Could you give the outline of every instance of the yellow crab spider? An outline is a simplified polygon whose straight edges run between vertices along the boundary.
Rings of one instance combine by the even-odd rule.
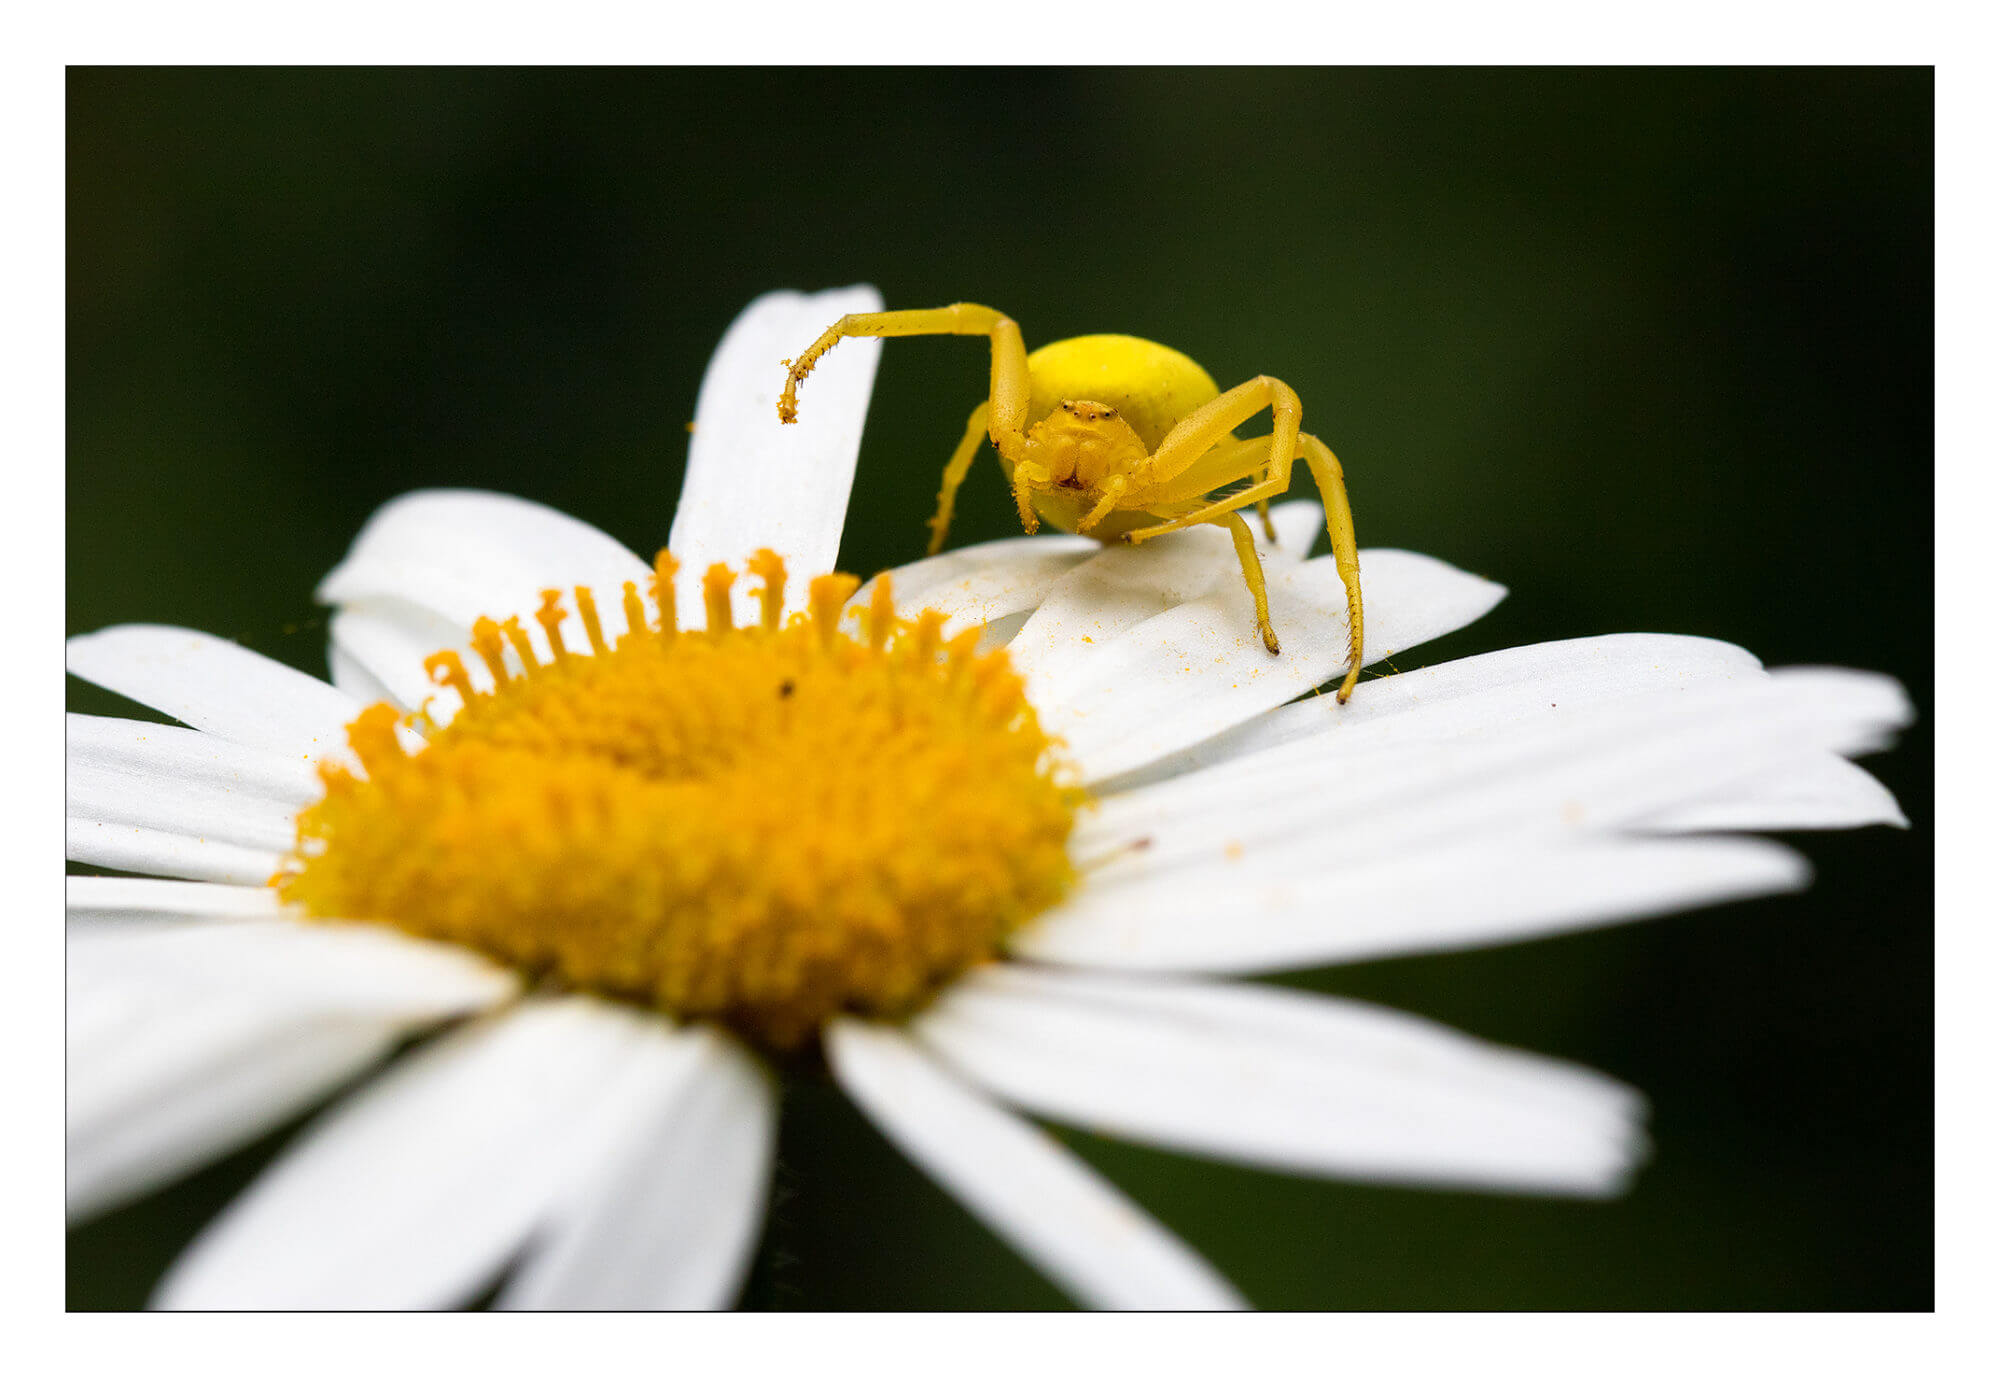
[[[1364,622],[1353,523],[1340,464],[1324,442],[1300,431],[1302,408],[1296,391],[1276,378],[1261,375],[1224,393],[1195,361],[1168,347],[1126,335],[1092,335],[1054,342],[1028,355],[1017,323],[987,306],[962,302],[942,308],[847,314],[823,332],[789,368],[777,411],[783,423],[796,421],[796,390],[822,356],[843,338],[986,334],[991,344],[990,397],[971,412],[964,437],[945,467],[929,550],[942,549],[958,491],[985,436],[990,436],[1010,484],[1023,526],[1032,535],[1043,519],[1064,530],[1132,544],[1200,523],[1228,529],[1254,604],[1258,631],[1271,654],[1279,653],[1258,552],[1239,508],[1255,504],[1269,537],[1268,501],[1287,491],[1294,462],[1304,458],[1319,488],[1337,569],[1345,586],[1349,619],[1349,667],[1336,699],[1345,704],[1358,679]],[[1233,430],[1267,407],[1273,415],[1271,435],[1239,440]],[[1214,491],[1246,480],[1251,484],[1219,497]]]

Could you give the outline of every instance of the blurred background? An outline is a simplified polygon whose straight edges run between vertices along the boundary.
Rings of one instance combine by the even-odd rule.
[[[1083,332],[1133,332],[1190,352],[1225,386],[1265,371],[1288,380],[1345,464],[1362,544],[1417,548],[1509,585],[1511,597],[1475,626],[1397,659],[1403,669],[1524,642],[1639,629],[1719,636],[1776,663],[1852,664],[1901,676],[1923,715],[1898,751],[1868,763],[1899,795],[1914,828],[1794,837],[1819,872],[1808,893],[1480,953],[1372,963],[1294,978],[1611,1071],[1651,1096],[1657,1156],[1625,1200],[1588,1204],[1324,1183],[1227,1167],[1062,1131],[1064,1138],[1269,1308],[1928,1308],[1932,1301],[1932,81],[1930,71],[704,70],[613,72],[72,70],[68,81],[67,616],[72,632],[139,620],[195,625],[323,674],[324,624],[310,594],[375,506],[409,488],[459,484],[523,494],[584,518],[648,554],[666,538],[703,363],[727,322],[758,292],[874,281],[894,308],[978,299],[1014,315],[1032,346]],[[776,1199],[745,1302],[776,1308],[1049,1307],[1063,1299],[897,1154],[825,1083],[788,1085]],[[921,555],[940,468],[986,381],[982,341],[913,339],[885,347],[841,563],[862,574]],[[68,1238],[72,1308],[136,1307],[171,1257],[283,1144],[291,1128]],[[983,456],[960,500],[955,544],[1018,531],[996,464]],[[130,712],[122,700],[71,682],[74,710]]]

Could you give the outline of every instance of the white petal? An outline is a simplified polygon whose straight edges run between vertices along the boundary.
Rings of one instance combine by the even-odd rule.
[[[129,719],[71,713],[66,715],[66,751],[71,769],[80,765],[137,777],[148,784],[175,781],[204,784],[285,805],[294,811],[319,798],[323,791],[316,768],[302,757],[243,746],[207,732]]]
[[[540,655],[548,656],[547,641],[532,615],[545,588],[559,589],[571,614],[563,634],[582,645],[570,592],[577,584],[592,588],[607,637],[615,638],[627,629],[622,609],[622,584],[633,580],[646,590],[651,567],[606,534],[573,517],[518,497],[471,490],[432,490],[408,494],[385,505],[369,519],[343,561],[320,583],[317,600],[339,607],[365,606],[389,616],[410,608],[426,626],[450,628],[451,635],[422,652],[462,648],[476,618],[518,616]],[[405,685],[363,651],[351,645],[346,648],[399,693]]]
[[[295,818],[300,809],[320,793],[318,778],[307,764],[196,731],[120,719],[69,714],[67,741],[67,812],[70,819],[129,825],[278,852],[289,850],[295,839]]]
[[[1055,681],[1088,671],[1094,656],[1118,636],[1141,623],[1231,583],[1241,586],[1241,572],[1229,535],[1218,527],[1203,526],[1168,535],[1137,547],[1118,545],[1099,547],[1094,557],[1057,578],[1009,649],[1017,668],[1031,676]],[[1260,522],[1250,522],[1256,543],[1274,572],[1295,566],[1323,523],[1323,509],[1314,502],[1293,502],[1272,508],[1273,525],[1280,531],[1280,544],[1274,547],[1264,539]]]
[[[562,1210],[541,1244],[516,1271],[499,1298],[501,1308],[560,1310],[710,1309],[734,1300],[748,1269],[764,1212],[775,1145],[778,1107],[775,1082],[740,1044],[710,1027],[675,1032],[660,1020],[619,1100],[618,1142],[575,1205]]]
[[[1330,556],[1268,572],[1272,619],[1284,644],[1283,655],[1271,656],[1256,636],[1249,595],[1238,581],[1221,585],[1205,596],[1145,620],[1096,649],[1086,667],[1068,666],[1050,675],[1028,674],[1028,691],[1047,729],[1064,740],[1087,781],[1113,777],[1196,743],[1256,716],[1332,677],[1347,661],[1344,592]],[[1490,609],[1505,593],[1499,586],[1410,551],[1362,551],[1361,577],[1368,610],[1365,664],[1463,626]]]
[[[842,315],[882,310],[881,296],[870,286],[814,293],[776,292],[758,298],[731,324],[708,367],[699,394],[686,474],[668,543],[686,571],[678,584],[681,625],[705,626],[699,575],[716,561],[738,568],[756,549],[770,547],[785,559],[790,577],[785,606],[793,611],[805,606],[806,580],[834,569],[880,345],[878,339],[849,339],[825,356],[799,391],[798,422],[780,424],[776,406],[786,378],[785,361],[797,356]],[[750,580],[739,579],[735,593],[737,624],[752,622],[757,614]]]
[[[380,600],[343,607],[331,617],[329,628],[333,651],[351,660],[372,681],[381,684],[387,698],[406,709],[427,708],[437,722],[448,722],[461,705],[456,690],[433,683],[423,665],[427,658],[440,650],[456,650],[473,684],[481,690],[491,690],[493,677],[481,658],[468,650],[470,631],[441,616],[398,601]],[[622,610],[617,617],[618,627],[624,627]],[[599,600],[600,617],[607,611]]]
[[[1906,828],[1910,824],[1891,792],[1868,772],[1837,755],[1830,753],[1804,759],[1768,776],[1745,781],[1723,794],[1674,806],[1640,824],[1647,832],[1668,833],[1767,830],[1771,831],[1837,829],[1882,825]]]
[[[403,1030],[388,1020],[328,1018],[303,1022],[260,1003],[218,1001],[179,1016],[149,1019],[129,1032],[129,1056],[142,1061],[147,1080],[84,1121],[71,1112],[66,1150],[66,1211],[72,1223],[139,1196],[241,1146],[291,1117],[388,1052]],[[91,1073],[72,1056],[69,1073],[71,1087],[88,1086]]]
[[[646,1030],[643,1018],[585,998],[532,1003],[440,1038],[322,1116],[278,1162],[223,1212],[179,1259],[154,1298],[157,1306],[186,1309],[428,1309],[462,1304],[491,1280],[553,1206],[577,1188],[576,1173],[603,1154],[603,1097],[618,1084]]]
[[[897,606],[910,612],[928,607],[951,615],[943,633],[948,637],[972,626],[992,624],[1036,608],[1062,576],[1103,548],[1089,537],[1058,535],[1008,538],[954,550],[891,570],[892,590]],[[876,583],[871,578],[850,601],[850,606],[865,607]]]
[[[1323,694],[1288,704],[1099,787],[1106,790],[1123,789],[1326,734],[1345,751],[1420,743],[1439,743],[1508,732],[1547,721],[1551,710],[1573,712],[1596,705],[1724,680],[1761,682],[1764,676],[1757,658],[1737,646],[1707,638],[1651,634],[1621,634],[1526,645],[1362,681],[1345,706]]]
[[[1276,504],[1270,510],[1272,523],[1278,534],[1278,542],[1274,548],[1264,541],[1261,523],[1252,516],[1245,516],[1266,557],[1296,561],[1306,559],[1325,527],[1325,517],[1323,505],[1317,500],[1301,500]]]
[[[1282,1170],[1369,1180],[1584,1195],[1616,1194],[1645,1151],[1641,1099],[1630,1089],[1585,1069],[1489,1045],[1420,1019],[1362,1004],[1270,988],[1093,977],[999,965],[964,979],[910,1025],[917,1037],[974,1080],[1020,1106],[1100,1132]]]
[[[1137,547],[1119,545],[1107,547],[1057,580],[1008,649],[1017,668],[1032,679],[1057,685],[1088,674],[1096,660],[1116,645],[1117,638],[1155,617],[1200,598],[1229,582],[1240,588],[1242,577],[1229,534],[1218,527],[1204,526],[1164,536]]]
[[[276,918],[281,911],[277,893],[266,885],[243,885],[122,877],[71,876],[66,878],[67,913],[70,920]]]
[[[125,824],[71,818],[66,821],[66,859],[120,871],[244,885],[261,885],[277,872],[284,860],[279,852]]]
[[[1510,942],[1804,887],[1810,875],[1803,858],[1776,844],[1746,839],[1597,839],[1524,846],[1518,841],[1441,848],[1370,864],[1268,867],[1250,863],[1169,872],[1131,884],[1090,887],[1012,938],[1009,949],[1021,956],[1070,966],[1241,975],[1303,969],[1338,963]]]
[[[297,923],[103,925],[72,920],[67,952],[69,1210],[79,1216],[130,1198],[260,1135],[376,1059],[412,1028],[479,1009],[512,992],[515,980],[468,955],[383,935],[301,932],[298,943],[284,940]],[[101,880],[93,889],[163,884]]]
[[[315,760],[346,755],[346,727],[362,706],[329,684],[228,641],[201,632],[167,626],[129,625],[71,638],[67,646],[69,672],[226,740],[296,758]]]
[[[68,944],[68,977],[72,992],[86,995],[99,989],[157,992],[189,1005],[231,994],[251,995],[276,1008],[313,1013],[424,1019],[468,1012],[508,998],[518,987],[518,977],[465,948],[415,939],[379,923],[308,922],[287,918],[226,923],[93,930],[85,941]]]
[[[881,1132],[1003,1239],[1079,1301],[1093,1307],[1169,1310],[1228,1309],[1245,1305],[1238,1293],[1192,1250],[1041,1131],[976,1095],[891,1028],[841,1017],[828,1026],[823,1041],[834,1076]]]
[[[336,641],[328,646],[328,657],[330,680],[341,692],[362,703],[391,702],[400,707],[406,707],[381,679]]]
[[[1030,614],[1026,612],[1020,612],[987,622],[983,626],[979,649],[984,652],[1006,647],[1019,632]]]
[[[1092,659],[1120,633],[1229,584],[1242,585],[1242,570],[1227,532],[1218,526],[1198,526],[1136,546],[1105,546],[1088,562],[1059,579],[1007,650],[1024,674],[1055,682],[1089,671]],[[1283,502],[1269,511],[1281,544],[1266,543],[1262,522],[1250,522],[1250,533],[1273,574],[1297,565],[1325,520],[1319,502]]]
[[[1051,534],[1003,539],[950,551],[891,570],[897,604],[905,609],[932,608],[951,614],[943,633],[948,637],[972,626],[985,626],[991,634],[987,645],[1008,645],[1064,577],[1091,559],[1117,551],[1113,564],[1139,553],[1127,547],[1107,547],[1087,536]],[[1223,565],[1214,564],[1218,547],[1198,534],[1191,542],[1170,536],[1143,548],[1175,551],[1174,564],[1186,567],[1180,583],[1205,592],[1237,568],[1227,537],[1215,530]],[[1309,548],[1324,519],[1316,502],[1293,502],[1274,506],[1271,516],[1280,536],[1278,546],[1264,541],[1259,524],[1253,523],[1253,534],[1267,561],[1296,562]],[[1114,573],[1090,585],[1133,594],[1149,616],[1186,600],[1133,588],[1134,578],[1119,579]],[[1105,626],[1110,610],[1087,606],[1088,591],[1068,589],[1065,600],[1079,604],[1095,626]],[[1037,644],[1055,645],[1064,636],[1045,619]],[[871,579],[855,595],[849,606],[865,608],[874,589]]]
[[[1575,710],[1551,710],[1543,723],[1476,737],[1367,749],[1365,733],[1332,732],[1114,796],[1078,824],[1076,844],[1081,856],[1115,855],[1094,877],[1101,884],[1189,865],[1216,866],[1239,860],[1266,869],[1288,851],[1301,869],[1325,869],[1422,853],[1446,845],[1534,834],[1572,838],[1636,825],[1676,804],[1712,796],[1742,781],[1773,779],[1828,752],[1867,748],[1908,718],[1908,700],[1895,681],[1858,672],[1786,670],[1747,680],[1726,679]]]

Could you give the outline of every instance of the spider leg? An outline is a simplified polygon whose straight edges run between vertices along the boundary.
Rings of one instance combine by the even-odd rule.
[[[1032,505],[1032,485],[1046,483],[1050,477],[1048,471],[1040,465],[1030,462],[1022,462],[1014,467],[1011,476],[1011,485],[1018,512],[1025,532],[1031,536],[1039,530],[1040,520]]]
[[[1160,490],[1167,498],[1147,505],[1161,516],[1174,515],[1157,509],[1187,498],[1195,498],[1254,474],[1266,466],[1263,457],[1269,448],[1269,436],[1244,440],[1226,441],[1212,449],[1187,470]],[[1256,503],[1257,515],[1267,541],[1275,545],[1279,538],[1270,514],[1269,499]]]
[[[1352,516],[1341,467],[1332,450],[1316,437],[1305,433],[1299,438],[1307,464],[1321,493],[1333,554],[1346,593],[1349,622],[1349,667],[1336,701],[1345,703],[1355,688],[1361,666],[1363,651],[1363,611],[1359,580],[1359,565]]]
[[[1144,477],[1145,485],[1164,485],[1183,473],[1219,444],[1230,439],[1230,432],[1267,407],[1272,412],[1273,432],[1269,438],[1270,470],[1274,473],[1294,455],[1303,408],[1295,391],[1277,378],[1260,376],[1220,394],[1182,419],[1161,441],[1150,458]]]
[[[1249,527],[1239,512],[1230,509],[1208,517],[1205,523],[1220,526],[1228,531],[1243,574],[1244,581],[1253,599],[1258,630],[1267,649],[1274,654],[1280,653],[1279,641],[1270,620],[1267,589],[1259,552]],[[1262,449],[1262,439],[1244,444],[1244,448]],[[1228,482],[1243,475],[1238,473],[1219,481]],[[1176,518],[1176,526],[1184,517]]]
[[[994,309],[973,303],[959,303],[939,308],[851,314],[842,317],[819,336],[799,357],[787,363],[787,380],[777,406],[782,423],[796,421],[798,388],[822,356],[844,337],[901,337],[925,335],[986,335],[990,338],[989,434],[1009,465],[1020,459],[1030,386],[1025,347],[1017,323]]]
[[[1205,490],[1194,487],[1207,481],[1211,487],[1249,474],[1232,472],[1248,443],[1220,444],[1224,436],[1264,406],[1272,408],[1274,426],[1264,481],[1161,523],[1125,532],[1123,540],[1135,544],[1166,532],[1209,521],[1253,503],[1262,507],[1289,487],[1292,463],[1304,457],[1320,491],[1336,564],[1346,595],[1349,627],[1348,670],[1336,696],[1339,703],[1346,703],[1358,681],[1363,649],[1363,613],[1353,521],[1341,467],[1328,446],[1299,430],[1300,406],[1295,392],[1277,379],[1262,376],[1225,393],[1186,417],[1162,440],[1146,473],[1149,484],[1139,505],[1150,507]]]
[[[1289,486],[1291,461],[1286,461],[1283,473],[1158,524],[1125,532],[1121,539],[1128,544],[1137,544],[1149,539],[1194,525],[1214,522],[1244,506],[1267,501],[1272,497],[1282,495]]]
[[[1232,511],[1212,519],[1215,524],[1225,526],[1232,539],[1245,581],[1253,599],[1258,630],[1267,650],[1274,655],[1280,652],[1280,644],[1270,621],[1267,591],[1260,560],[1251,531],[1239,512]]]
[[[1123,504],[1128,489],[1128,480],[1123,474],[1117,474],[1108,479],[1104,485],[1101,498],[1094,507],[1076,523],[1075,532],[1083,535],[1103,520],[1114,510]]]
[[[1337,568],[1345,590],[1349,623],[1348,670],[1335,699],[1343,705],[1351,695],[1360,673],[1362,639],[1362,609],[1358,561],[1351,516],[1337,461],[1324,444],[1311,437],[1302,437],[1302,448],[1320,486]],[[1122,539],[1129,544],[1197,524],[1234,522],[1231,536],[1237,539],[1239,558],[1250,533],[1235,510],[1283,493],[1289,484],[1289,472],[1159,524],[1126,532]],[[1245,578],[1259,604],[1260,628],[1269,647],[1275,639],[1269,628],[1268,613],[1263,603],[1261,570],[1252,581],[1250,564],[1245,560]]]
[[[942,548],[951,522],[957,492],[968,474],[980,444],[986,437],[989,404],[981,403],[970,415],[965,433],[944,471],[936,512],[929,524],[932,533],[927,554],[936,556]]]
[[[1253,502],[1265,508],[1270,498],[1281,495],[1289,485],[1291,466],[1299,454],[1298,438],[1302,408],[1296,392],[1277,378],[1262,375],[1223,393],[1184,417],[1162,440],[1143,469],[1141,488],[1149,498],[1156,492],[1164,499],[1193,496],[1263,468],[1265,481],[1159,525],[1128,532],[1123,539],[1134,544],[1167,531],[1199,523]],[[1261,465],[1246,465],[1241,472],[1217,472],[1216,463],[1232,468],[1248,447],[1244,441],[1226,444],[1235,428],[1266,407],[1272,412],[1273,430],[1266,442],[1268,459]]]
[[[1222,442],[1202,456],[1191,466],[1169,481],[1132,490],[1125,502],[1127,506],[1137,505],[1163,517],[1178,517],[1203,504],[1209,493],[1268,470],[1269,436]]]

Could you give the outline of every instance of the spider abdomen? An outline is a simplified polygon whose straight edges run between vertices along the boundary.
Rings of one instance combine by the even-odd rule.
[[[1215,381],[1199,364],[1177,350],[1128,335],[1104,334],[1078,337],[1049,344],[1027,356],[1030,390],[1026,422],[1030,425],[1048,418],[1066,401],[1093,401],[1115,410],[1150,454],[1179,421],[1220,394]]]

